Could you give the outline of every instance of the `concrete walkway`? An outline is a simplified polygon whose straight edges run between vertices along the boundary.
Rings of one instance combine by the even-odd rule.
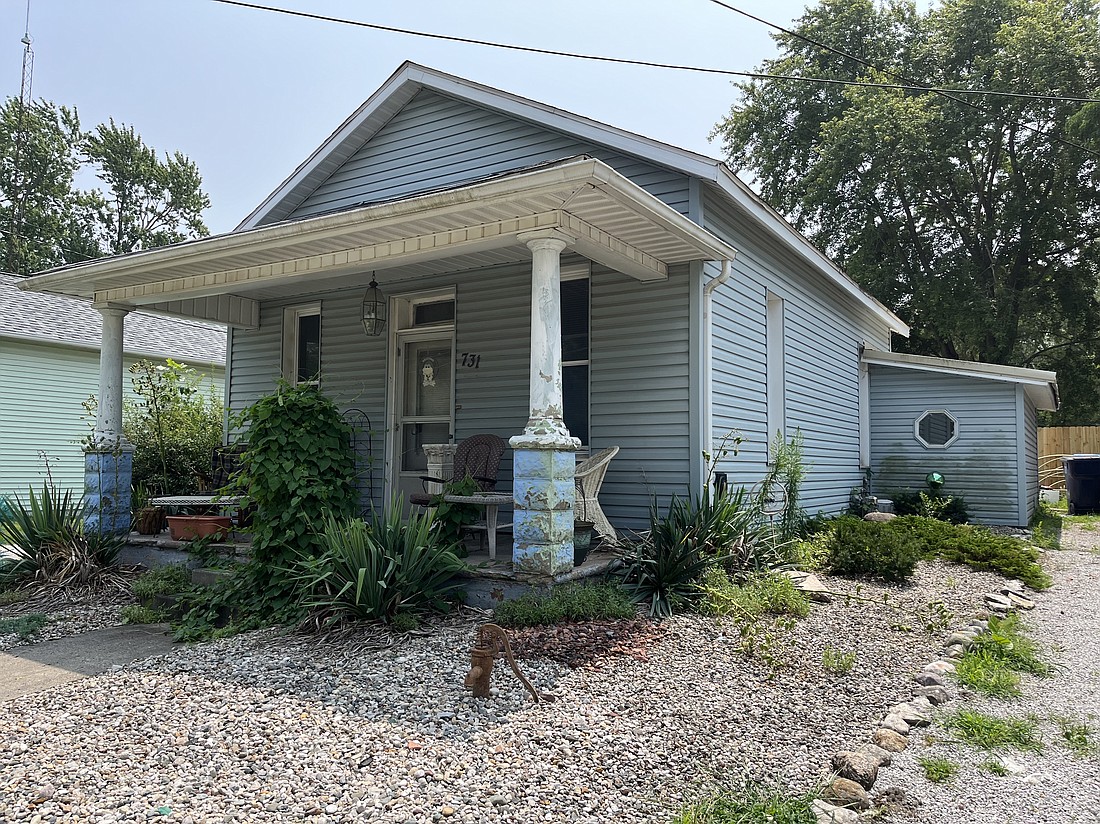
[[[108,671],[113,667],[168,652],[174,646],[166,624],[109,627],[63,638],[15,648],[0,654],[0,700],[7,700]]]

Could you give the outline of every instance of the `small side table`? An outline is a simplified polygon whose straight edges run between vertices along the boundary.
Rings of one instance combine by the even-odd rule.
[[[496,535],[498,527],[498,512],[500,506],[511,504],[514,498],[511,494],[487,492],[468,495],[461,495],[447,494],[443,496],[444,500],[451,503],[470,504],[485,507],[485,527],[488,537],[489,556],[491,560],[495,560],[496,554]],[[480,528],[477,524],[471,528]]]

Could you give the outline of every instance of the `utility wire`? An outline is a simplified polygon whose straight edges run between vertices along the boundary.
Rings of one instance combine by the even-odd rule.
[[[996,118],[994,114],[976,103],[956,96],[960,94],[974,94],[974,90],[952,89],[922,85],[904,74],[884,68],[844,51],[759,17],[722,0],[708,0],[712,3],[845,59],[853,61],[865,67],[902,81],[905,85],[892,86],[884,84],[883,88],[905,89],[937,94],[944,98],[969,107],[990,118]],[[1079,143],[1007,116],[1006,121],[1018,127],[1066,146],[1078,149],[1099,158],[1100,153]],[[981,93],[1013,98],[1057,102],[1086,103],[1100,102],[1099,98],[1069,97],[1020,93],[1009,93],[989,90]],[[782,76],[775,76],[774,79],[790,79]],[[854,81],[852,85],[863,85]],[[809,80],[813,78],[799,78]]]
[[[800,76],[789,76],[632,59],[565,51],[442,34],[385,25],[237,0],[211,0],[216,3],[244,8],[416,37],[515,51],[599,62],[758,79],[773,79],[850,86],[925,92],[937,92],[1007,97],[1034,98],[1064,102],[1100,102],[1100,98],[1067,98],[990,90],[954,89],[938,89],[925,86]]]

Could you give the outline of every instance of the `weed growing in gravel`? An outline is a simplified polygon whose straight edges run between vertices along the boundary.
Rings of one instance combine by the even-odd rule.
[[[836,674],[848,674],[853,668],[856,660],[856,656],[855,652],[851,652],[843,653],[831,647],[827,646],[823,652],[823,666],[826,671]]]
[[[138,600],[147,606],[154,596],[162,594],[172,594],[182,592],[191,588],[190,572],[186,567],[179,565],[170,565],[151,570],[134,579],[131,585],[131,591]]]
[[[1021,718],[1000,718],[970,710],[961,709],[944,721],[945,728],[964,742],[983,749],[992,750],[1011,747],[1021,750],[1028,750],[1038,752],[1042,750],[1042,742],[1038,732],[1038,720],[1033,717]]]
[[[805,617],[809,611],[809,600],[795,587],[791,579],[784,575],[774,574],[751,575],[741,584],[735,584],[726,571],[719,567],[712,567],[706,571],[700,584],[703,594],[698,610],[707,615],[728,616],[746,620],[755,620],[767,614]]]
[[[1020,695],[1020,677],[1006,665],[1004,661],[996,657],[989,650],[972,650],[964,654],[963,658],[956,662],[956,676],[960,683],[979,693],[996,698],[1014,698]]]
[[[44,626],[48,620],[46,614],[36,613],[18,617],[19,618],[0,619],[0,636],[14,634],[18,635],[21,640],[27,640]]]
[[[751,785],[740,791],[730,791],[696,803],[684,811],[674,820],[674,824],[815,824],[816,819],[811,807],[814,796],[810,794],[796,794],[781,788],[774,788],[757,785]]]
[[[136,624],[138,625],[160,623],[164,618],[163,612],[141,605],[132,604],[124,607],[120,610],[120,615],[124,624]]]
[[[1040,502],[1037,507],[1030,524],[1032,528],[1032,542],[1036,545],[1048,550],[1060,550],[1060,539],[1063,526],[1063,519],[1062,514],[1054,509],[1048,503]]]
[[[1018,673],[1024,672],[1043,677],[1050,675],[1053,667],[1043,659],[1036,644],[1025,636],[1019,617],[1013,614],[1003,618],[990,618],[988,632],[978,637],[973,648],[965,653],[957,665],[956,676],[961,683],[985,695],[1002,698],[1016,697],[1020,694]]]
[[[6,589],[0,591],[0,607],[12,605],[23,602],[29,599],[30,595],[28,591],[21,589]]]
[[[1008,769],[1002,762],[994,759],[992,759],[985,762],[981,765],[983,769],[995,776],[1003,777],[1008,775]]]
[[[637,611],[628,594],[619,587],[608,583],[555,590],[549,595],[528,594],[516,599],[505,601],[494,610],[494,620],[502,626],[521,627],[557,624],[566,621],[577,621],[601,619],[627,619],[636,617]]]
[[[928,756],[922,756],[917,760],[923,769],[928,780],[934,783],[941,783],[947,781],[957,773],[959,768],[957,764],[945,758]]]
[[[1066,717],[1054,717],[1053,720],[1059,728],[1066,747],[1079,757],[1083,758],[1088,757],[1096,753],[1098,749],[1097,745],[1090,738],[1093,732],[1091,726],[1085,722],[1078,722]]]

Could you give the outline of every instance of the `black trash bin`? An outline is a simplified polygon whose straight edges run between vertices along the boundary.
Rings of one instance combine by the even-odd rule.
[[[1062,459],[1066,481],[1069,515],[1100,512],[1100,454],[1076,454],[1067,456]]]

